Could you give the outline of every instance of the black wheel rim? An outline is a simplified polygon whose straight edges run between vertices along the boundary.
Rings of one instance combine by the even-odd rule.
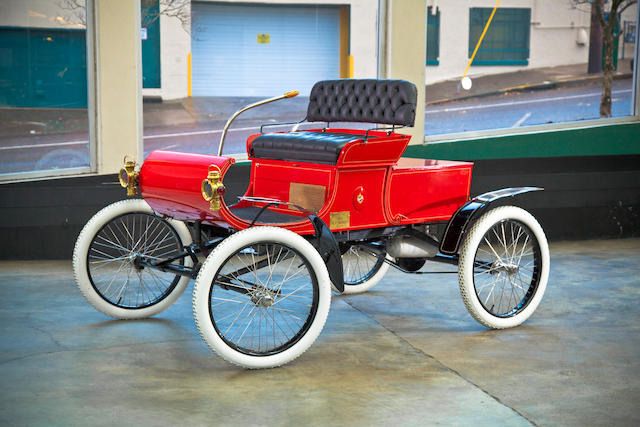
[[[292,347],[307,333],[315,318],[318,309],[319,289],[316,276],[309,262],[296,250],[282,243],[265,242],[247,246],[231,255],[221,264],[210,288],[209,297],[209,315],[215,330],[227,345],[242,353],[255,356],[267,356],[282,352]]]
[[[358,285],[363,283],[368,280],[377,273],[384,263],[384,258],[381,256],[375,256],[365,249],[360,245],[352,245],[342,256],[344,276],[344,281],[345,285]]]
[[[527,225],[519,221],[508,219],[495,224],[483,235],[475,255],[473,276],[475,292],[484,309],[493,316],[505,318],[512,317],[523,311],[528,305],[534,296],[539,285],[542,259],[539,243],[535,235]]]
[[[87,272],[91,283],[97,294],[107,302],[117,307],[129,309],[139,309],[155,305],[167,297],[174,289],[181,277],[174,274],[136,265],[136,258],[142,257],[151,261],[155,261],[177,255],[182,249],[180,238],[172,226],[159,217],[145,213],[129,213],[117,217],[105,224],[92,239],[87,256]]]

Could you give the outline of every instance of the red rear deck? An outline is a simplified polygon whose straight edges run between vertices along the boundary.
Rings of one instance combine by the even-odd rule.
[[[397,166],[391,167],[385,193],[388,197],[386,205],[388,217],[392,223],[402,224],[443,220],[448,220],[461,205],[468,201],[469,196],[473,163],[465,162],[401,158]]]

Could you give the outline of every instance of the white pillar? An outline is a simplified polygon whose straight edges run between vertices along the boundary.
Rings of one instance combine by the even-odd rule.
[[[116,173],[122,167],[124,154],[129,154],[135,157],[140,163],[143,159],[142,133],[142,75],[140,29],[140,0],[94,0],[94,67],[94,80],[92,85],[95,96],[93,118],[94,125],[93,130],[97,144],[97,173],[102,174]]]
[[[426,0],[387,0],[386,7],[380,7],[381,13],[386,13],[386,27],[385,36],[379,35],[387,40],[384,52],[386,67],[380,67],[386,78],[407,80],[414,83],[418,90],[418,100],[416,110],[415,127],[401,130],[412,136],[410,144],[422,144],[424,140],[425,89],[426,39]]]

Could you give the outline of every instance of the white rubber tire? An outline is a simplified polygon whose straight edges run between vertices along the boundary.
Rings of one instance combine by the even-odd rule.
[[[377,284],[384,276],[389,268],[389,263],[388,265],[386,262],[381,264],[380,268],[369,278],[359,283],[355,284],[350,284],[344,283],[344,290],[341,294],[355,294],[362,293],[367,291]],[[394,259],[387,254],[386,259],[390,261]],[[343,269],[345,269],[346,263],[343,256]]]
[[[497,329],[511,328],[519,325],[529,318],[537,308],[544,294],[548,280],[550,260],[548,244],[543,229],[534,217],[526,211],[518,207],[512,206],[503,206],[491,210],[482,215],[473,225],[467,234],[461,247],[458,269],[459,283],[462,299],[470,314],[480,323],[488,328]],[[477,249],[486,233],[497,223],[509,219],[516,220],[526,225],[534,234],[538,242],[541,258],[541,267],[539,283],[531,300],[522,311],[510,317],[505,318],[492,315],[482,305],[476,293],[473,273],[474,261]]]
[[[75,245],[73,256],[73,264],[75,280],[83,296],[94,308],[108,316],[119,319],[137,319],[146,318],[160,313],[176,301],[184,291],[190,279],[189,277],[183,276],[169,295],[159,302],[148,307],[137,309],[118,307],[108,302],[99,295],[92,285],[87,270],[87,261],[89,248],[93,239],[103,226],[119,216],[130,213],[138,213],[155,214],[147,202],[141,199],[128,199],[111,204],[101,210],[92,217],[84,227],[79,235]],[[186,225],[180,221],[172,220],[166,220],[177,233],[183,246],[191,244],[192,238]],[[184,261],[186,266],[192,266],[192,260],[187,256]]]
[[[210,349],[229,362],[250,369],[257,369],[277,367],[287,363],[297,358],[310,347],[319,335],[325,324],[330,308],[331,286],[327,268],[319,253],[310,243],[296,233],[277,227],[264,226],[246,229],[233,234],[218,245],[209,255],[201,268],[195,283],[193,293],[193,306],[194,318],[201,337]],[[295,250],[308,261],[316,276],[319,291],[317,312],[310,326],[305,335],[289,348],[279,353],[263,356],[249,355],[238,351],[227,344],[216,331],[209,316],[209,298],[211,285],[218,271],[226,260],[240,250],[250,245],[261,242],[266,242],[283,244]]]

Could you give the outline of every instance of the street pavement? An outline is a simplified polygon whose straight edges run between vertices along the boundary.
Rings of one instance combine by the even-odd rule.
[[[566,122],[598,119],[601,94],[601,86],[595,81],[587,81],[579,86],[569,86],[540,90],[509,92],[483,97],[476,97],[450,101],[426,106],[425,135],[430,136],[481,130],[515,128],[536,125]],[[622,117],[631,115],[631,98],[632,92],[631,79],[614,81],[612,96],[612,117]]]
[[[599,104],[602,76],[586,74],[586,64],[535,69],[489,76],[473,75],[473,86],[468,92],[460,89],[458,81],[441,82],[426,87],[425,135],[430,136],[478,130],[520,127],[541,124],[595,119],[599,117]],[[88,165],[89,153],[87,111],[80,109],[26,109],[0,108],[0,174],[34,170],[68,168]],[[224,98],[197,97],[171,101],[144,103],[144,146],[145,156],[155,149],[164,149],[205,153],[216,153],[224,125],[228,117],[244,106],[260,99],[244,97]],[[227,137],[223,154],[246,153],[245,142],[248,136],[259,131],[262,124],[298,121],[305,117],[308,98],[298,97],[276,102],[247,112],[234,122]],[[621,61],[614,82],[613,117],[628,116],[631,110],[631,78],[629,61]],[[280,126],[271,130],[288,130],[291,126]],[[300,128],[313,128],[318,125],[308,124]],[[363,127],[361,123],[347,127]]]

